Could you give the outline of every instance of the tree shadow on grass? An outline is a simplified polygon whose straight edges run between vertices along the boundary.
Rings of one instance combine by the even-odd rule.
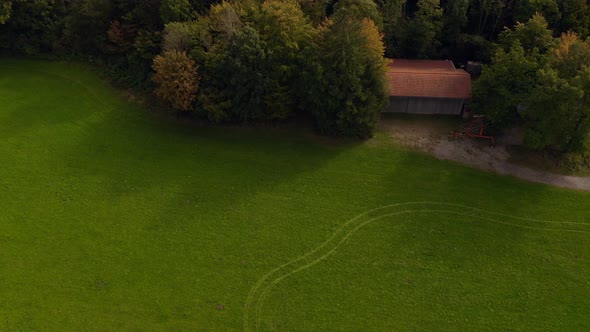
[[[292,227],[286,209],[298,209],[301,191],[292,196],[287,187],[359,144],[354,142],[323,144],[303,133],[247,128],[225,128],[184,126],[172,119],[146,112],[131,104],[120,101],[117,96],[99,87],[90,93],[82,76],[81,84],[75,83],[62,90],[59,113],[52,119],[53,109],[43,107],[45,97],[53,94],[49,91],[22,108],[15,109],[13,116],[34,108],[33,118],[3,133],[15,140],[27,133],[27,143],[22,148],[35,159],[33,171],[17,183],[35,183],[41,196],[22,204],[23,211],[36,211],[44,205],[43,222],[48,236],[64,257],[71,257],[70,269],[74,266],[83,276],[93,297],[117,296],[102,289],[99,295],[93,282],[99,279],[122,294],[129,294],[134,304],[155,303],[168,294],[184,306],[194,311],[196,301],[200,308],[215,309],[219,298],[228,284],[237,292],[246,293],[254,280],[266,269],[266,264],[281,260],[290,253],[273,253],[273,246],[284,244],[292,246],[296,252],[304,250],[306,243],[291,242],[288,230],[273,234],[277,227]],[[227,307],[238,308],[244,298],[229,295]],[[193,287],[195,279],[208,280],[201,286],[212,292]],[[224,266],[219,273],[226,278],[226,283],[215,276],[216,266]],[[263,257],[259,264],[252,261],[267,252],[272,258]],[[146,293],[145,290],[163,284],[157,292]],[[297,190],[309,189],[304,181],[297,186]],[[114,307],[127,303],[113,298]],[[168,316],[173,307],[165,305],[163,310]],[[13,172],[26,172],[24,164]],[[69,282],[69,272],[62,277],[65,283]],[[61,81],[49,76],[48,83]],[[69,249],[61,248],[58,243],[68,244]],[[234,328],[242,315],[236,315]],[[4,122],[14,125],[16,118]],[[154,308],[145,305],[148,313]],[[56,101],[47,99],[48,106]],[[24,212],[21,218],[30,218]]]
[[[247,128],[196,128],[180,124],[172,119],[139,110],[137,106],[121,101],[118,96],[82,67],[74,66],[70,76],[64,76],[71,66],[63,63],[44,63],[15,60],[9,61],[4,60],[3,65],[13,69],[12,76],[26,73],[15,91],[29,95],[34,85],[39,86],[39,79],[44,88],[28,100],[24,100],[13,108],[2,122],[7,128],[2,131],[2,136],[7,138],[27,132],[34,134],[42,129],[46,131],[40,139],[51,141],[51,134],[59,141],[52,147],[55,151],[55,164],[59,168],[79,169],[79,175],[104,175],[104,180],[114,186],[113,193],[139,189],[152,185],[166,187],[169,181],[183,184],[196,183],[198,179],[222,179],[220,185],[245,179],[252,181],[251,186],[270,183],[313,168],[337,154],[340,149],[346,149],[345,145],[321,147],[310,143],[302,135],[278,133],[262,129],[257,132]],[[297,154],[301,155],[302,160],[292,160]],[[258,174],[253,179],[247,174]]]
[[[312,218],[337,209],[321,210],[323,204],[336,204],[356,213],[389,204],[412,201],[435,201],[461,204],[512,215],[555,220],[571,219],[582,220],[588,215],[588,195],[496,176],[412,152],[401,152],[392,147],[382,146],[358,149],[356,144],[321,144],[301,133],[243,128],[220,128],[183,126],[172,120],[150,114],[106,94],[104,99],[114,99],[113,108],[101,109],[83,117],[61,118],[57,121],[65,126],[52,126],[44,138],[54,135],[60,141],[51,143],[52,151],[42,162],[52,174],[52,185],[45,194],[57,196],[56,204],[45,212],[48,222],[60,222],[56,216],[71,218],[70,223],[61,222],[64,234],[80,235],[80,252],[88,252],[79,263],[90,273],[89,280],[104,280],[113,287],[124,285],[134,304],[142,304],[138,297],[149,303],[163,303],[160,309],[144,304],[149,314],[161,309],[160,315],[172,317],[170,303],[177,303],[190,313],[188,320],[195,322],[215,322],[210,326],[240,328],[242,306],[249,289],[263,273],[321,243],[328,231],[322,224],[329,224],[330,220]],[[495,228],[496,235],[504,237],[500,247],[483,223],[475,219],[466,221],[468,232],[454,227],[455,235],[504,256],[522,251],[519,245],[533,232],[525,228]],[[409,230],[399,234],[401,240],[415,235],[413,250],[429,253],[437,249],[431,242]],[[225,317],[215,308],[220,304],[233,313]],[[89,268],[85,265],[95,256],[104,260]],[[430,224],[430,230],[445,233],[445,228]],[[114,306],[128,303],[115,298]],[[473,251],[472,256],[483,255],[483,251]],[[157,292],[145,292],[156,287]]]
[[[174,121],[156,121],[151,117],[143,118],[140,110],[133,109],[128,116],[119,117],[116,110],[86,131],[80,139],[65,147],[61,154],[55,156],[59,177],[93,186],[98,192],[90,193],[85,190],[71,195],[72,199],[97,205],[95,214],[104,218],[101,223],[94,226],[97,232],[107,234],[116,228],[122,233],[134,232],[133,241],[117,243],[147,274],[143,288],[148,288],[162,278],[153,268],[173,263],[165,277],[179,305],[192,312],[197,308],[199,319],[217,323],[210,326],[240,326],[241,314],[233,314],[230,323],[216,312],[218,303],[239,313],[249,289],[259,276],[271,266],[307,248],[308,242],[294,242],[288,229],[299,222],[288,218],[298,207],[305,208],[300,190],[310,189],[305,182],[297,182],[347,150],[354,148],[355,143],[333,145],[319,144],[298,133],[268,132],[245,128],[194,128],[178,126]],[[172,307],[164,307],[161,311],[168,314]],[[129,286],[140,294],[139,285]],[[157,301],[158,294],[145,295]],[[288,253],[278,248],[289,245]],[[137,242],[144,244],[140,253]],[[284,187],[292,186],[295,194]],[[183,279],[190,274],[194,279]],[[303,224],[315,222],[307,219]]]

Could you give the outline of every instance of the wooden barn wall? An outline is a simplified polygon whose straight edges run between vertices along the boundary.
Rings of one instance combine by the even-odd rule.
[[[384,111],[385,112],[407,113],[416,114],[447,114],[460,115],[465,100],[461,99],[425,98],[403,97],[390,97],[389,104]]]

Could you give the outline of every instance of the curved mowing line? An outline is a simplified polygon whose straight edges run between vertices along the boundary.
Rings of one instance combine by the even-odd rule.
[[[500,216],[525,221],[549,224],[564,224],[590,226],[590,223],[566,221],[550,221],[514,216],[456,204],[437,202],[408,202],[388,205],[373,209],[360,214],[351,219],[342,225],[325,241],[317,247],[303,255],[296,258],[270,271],[261,278],[250,291],[245,305],[243,321],[243,327],[247,332],[250,328],[250,311],[254,310],[254,317],[255,329],[258,330],[260,325],[260,315],[265,298],[273,286],[293,274],[317,264],[332,254],[349,238],[359,229],[370,222],[390,216],[412,213],[442,213],[477,218],[491,222],[514,227],[546,231],[552,231],[590,234],[590,231],[573,229],[544,228],[510,223],[483,216],[482,213],[494,216]],[[424,207],[417,209],[406,209],[399,211],[391,211],[387,209],[405,207],[403,206],[420,207],[424,206],[454,208],[461,209],[457,211],[446,209],[429,209]],[[356,226],[345,232],[346,227],[356,222]],[[325,247],[328,252],[320,253]],[[363,221],[366,216],[370,219]],[[471,209],[471,213],[464,212]]]
[[[473,217],[478,218],[492,222],[515,227],[522,228],[549,231],[574,232],[579,233],[586,233],[590,234],[590,231],[562,229],[549,229],[519,225],[500,221],[494,219],[477,216],[472,214],[446,210],[407,210],[409,211],[404,211],[386,214],[363,222],[347,233],[336,245],[336,246],[325,254],[306,264],[277,277],[277,278],[271,281],[262,291],[261,295],[259,296],[255,310],[256,330],[259,330],[261,313],[263,304],[266,297],[272,288],[282,280],[300,271],[308,268],[316,264],[325,259],[332,254],[347,240],[360,228],[373,221],[390,216],[398,215],[408,213],[443,213]]]

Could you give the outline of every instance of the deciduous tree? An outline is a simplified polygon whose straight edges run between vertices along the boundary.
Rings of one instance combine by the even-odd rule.
[[[192,21],[190,22],[173,22],[166,24],[163,34],[162,49],[166,51],[173,50],[184,52],[191,50],[198,42],[199,33],[198,28],[199,26],[197,22]]]
[[[535,13],[526,23],[517,23],[513,30],[507,28],[499,35],[500,42],[507,51],[517,40],[521,45],[528,55],[537,52],[544,54],[555,46],[555,41],[552,35],[552,31],[548,28],[548,24],[544,17],[539,13]]]
[[[355,17],[360,20],[366,18],[373,20],[377,27],[381,30],[383,30],[383,18],[375,1],[371,0],[339,0],[334,7],[334,12],[333,17],[338,20],[338,16],[342,16]]]
[[[551,66],[556,69],[560,77],[565,78],[570,78],[575,77],[584,66],[590,66],[590,41],[584,41],[580,39],[576,33],[572,32],[562,34],[558,46],[553,51],[552,57],[550,59]]]
[[[526,143],[529,147],[536,149],[550,148],[562,152],[580,152],[586,145],[590,131],[590,43],[580,40],[575,33],[562,34],[559,45],[554,51],[546,67],[539,71],[537,85],[530,95],[529,100],[529,107],[525,110],[524,115],[527,122]]]
[[[524,112],[527,128],[525,136],[525,144],[529,147],[535,149],[544,149],[549,148],[562,152],[577,152],[583,149],[590,133],[590,68],[584,66],[576,76],[570,79],[561,78],[556,70],[549,67],[539,71],[538,85],[530,96],[529,106]]]
[[[276,118],[285,118],[294,111],[297,106],[297,101],[302,89],[307,89],[300,74],[307,61],[306,56],[314,38],[316,38],[317,32],[303,12],[296,1],[290,0],[268,0],[263,3],[258,14],[253,17],[253,25],[257,27],[261,37],[265,44],[267,56],[267,65],[271,68],[270,72],[275,87],[267,97],[267,107],[274,110]]]
[[[517,40],[507,53],[504,49],[498,49],[490,65],[484,66],[481,77],[474,83],[473,94],[473,107],[476,112],[483,112],[496,125],[500,127],[508,126],[512,124],[520,109],[525,108],[530,94],[536,85],[537,73],[539,65],[533,58],[527,57],[524,50]]]
[[[225,95],[229,97],[228,117],[239,121],[279,119],[284,118],[286,114],[276,111],[272,102],[281,102],[281,100],[271,101],[271,97],[278,87],[277,82],[273,79],[272,70],[274,69],[269,61],[269,50],[257,31],[250,26],[246,26],[233,35],[223,62],[223,68],[227,73],[227,78]]]
[[[187,56],[185,52],[171,51],[167,51],[155,57],[153,63],[153,68],[155,72],[152,78],[156,85],[155,94],[161,99],[170,103],[173,108],[185,111],[190,110],[193,102],[196,98],[196,94],[199,87],[199,77],[197,73],[197,68],[194,61]]]

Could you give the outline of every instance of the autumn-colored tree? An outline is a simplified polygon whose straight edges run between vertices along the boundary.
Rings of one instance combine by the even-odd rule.
[[[240,13],[240,3],[235,4],[227,1],[222,1],[221,3],[212,6],[209,12],[208,19],[211,30],[214,35],[219,35],[225,43],[228,43],[233,34],[239,31],[243,24]]]
[[[570,31],[566,33],[562,34],[558,46],[554,49],[552,58],[551,59],[551,64],[558,72],[561,78],[570,78],[576,76],[579,71],[585,66],[590,66],[590,42],[581,40],[576,33]]]
[[[572,45],[580,40],[577,34],[573,31],[569,31],[562,34],[560,39],[559,44],[553,51],[556,59],[560,59],[561,60],[565,58],[569,53],[570,49]]]
[[[193,60],[188,57],[185,52],[180,52],[174,50],[167,51],[162,54],[155,57],[152,66],[155,72],[152,78],[156,85],[155,94],[160,98],[170,103],[176,109],[187,111],[191,109],[192,104],[196,97],[199,86],[198,68]]]

